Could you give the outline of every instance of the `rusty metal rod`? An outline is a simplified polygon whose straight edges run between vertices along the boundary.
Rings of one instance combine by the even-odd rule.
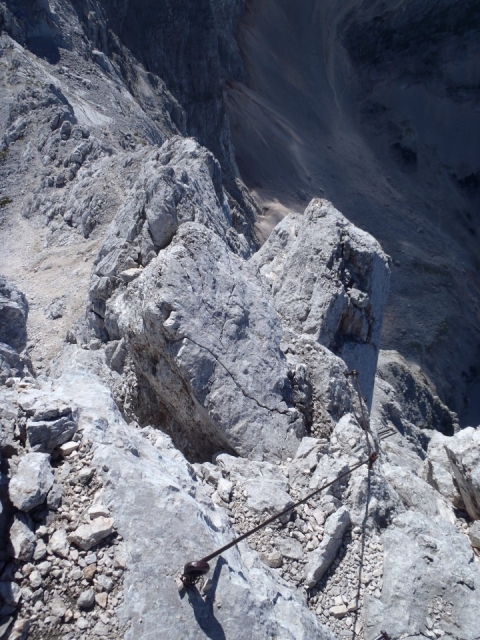
[[[306,502],[314,496],[332,485],[339,480],[347,476],[357,469],[365,464],[369,463],[370,459],[368,458],[359,463],[330,482],[317,489],[301,500],[291,506],[269,518],[259,525],[236,538],[225,546],[202,559],[203,562],[208,562],[230,548],[268,525],[282,516],[285,515],[297,507]]]

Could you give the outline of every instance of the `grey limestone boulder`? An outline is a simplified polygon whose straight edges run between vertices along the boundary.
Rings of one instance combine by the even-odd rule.
[[[48,454],[38,453],[27,453],[21,457],[18,467],[9,484],[9,494],[12,504],[19,510],[26,512],[43,503],[53,485],[54,478]]]
[[[276,307],[286,325],[298,334],[308,334],[342,358],[349,368],[359,370],[362,375],[362,391],[371,402],[382,319],[389,289],[389,260],[376,240],[353,225],[326,200],[314,199],[309,205],[303,215],[291,214],[279,223],[263,246],[251,260],[271,284]]]
[[[305,586],[312,589],[321,579],[334,560],[340,547],[344,535],[350,524],[350,516],[347,507],[342,507],[327,518],[324,528],[324,534],[321,542],[318,548],[308,554],[307,564],[305,568]]]
[[[475,520],[480,519],[480,428],[475,429],[468,427],[458,433],[447,442],[445,446],[452,468],[455,481],[466,508],[471,518]]]
[[[366,596],[364,612],[366,640],[373,640],[381,629],[386,629],[390,637],[430,637],[431,628],[437,637],[443,636],[456,640],[477,640],[480,615],[480,569],[473,561],[473,552],[466,537],[451,524],[438,517],[432,518],[417,512],[407,511],[395,518],[393,524],[381,535],[384,552],[383,585],[380,598]],[[430,619],[432,608],[436,611],[434,619]]]
[[[418,477],[410,470],[387,463],[383,463],[382,468],[385,476],[396,492],[401,497],[406,509],[412,509],[428,516],[435,516],[439,515],[453,523],[455,519],[450,503],[441,495],[422,479]]]
[[[281,483],[269,480],[249,480],[244,483],[244,489],[248,495],[247,500],[247,505],[249,509],[258,514],[271,515],[285,510],[293,505],[293,501],[290,496],[285,490],[285,486]]]
[[[4,343],[17,351],[21,350],[25,347],[27,334],[26,329],[26,325],[28,313],[28,303],[23,293],[22,293],[4,277],[0,275],[0,343]]]
[[[263,283],[249,264],[230,251],[223,240],[204,226],[196,223],[185,223],[179,229],[171,243],[124,292],[109,303],[108,310],[126,340],[142,384],[149,388],[157,406],[152,406],[152,414],[169,415],[175,427],[171,431],[175,443],[190,456],[208,459],[215,451],[223,450],[258,459],[279,459],[293,455],[304,432],[304,420],[293,404],[293,396],[286,360],[280,348],[281,330],[278,316]]]
[[[28,561],[32,558],[35,548],[35,544],[36,538],[33,532],[33,526],[29,517],[26,514],[20,513],[15,515],[10,530],[10,553],[15,559],[23,561]]]
[[[26,429],[27,440],[31,449],[38,451],[50,452],[57,447],[69,441],[75,433],[77,427],[76,423],[71,415],[66,415],[53,420],[42,420],[28,419]]]
[[[88,550],[112,533],[114,521],[110,518],[100,516],[94,519],[91,523],[83,524],[78,527],[68,535],[68,541],[74,544],[83,550]]]
[[[253,251],[253,242],[234,230],[231,210],[227,195],[223,188],[220,165],[213,155],[193,139],[174,136],[165,142],[160,149],[145,152],[138,177],[124,200],[111,224],[97,256],[90,287],[90,321],[101,337],[117,338],[115,326],[105,316],[105,303],[123,282],[123,286],[134,280],[159,252],[169,245],[179,227],[186,222],[196,222],[208,228],[217,235],[237,254],[247,256]]]
[[[451,439],[439,432],[435,432],[428,444],[428,456],[425,462],[424,474],[427,482],[453,504],[457,509],[464,509],[465,507],[463,500],[453,479],[453,470],[445,447]]]
[[[469,530],[468,534],[472,547],[475,547],[476,549],[480,549],[480,521],[476,520],[471,526]]]

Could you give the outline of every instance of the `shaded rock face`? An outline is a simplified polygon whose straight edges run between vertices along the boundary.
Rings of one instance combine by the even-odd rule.
[[[90,289],[96,326],[98,316],[104,316],[104,328],[110,339],[123,340],[139,375],[136,406],[141,422],[166,420],[175,442],[188,457],[206,459],[221,448],[246,457],[278,459],[292,456],[307,428],[329,431],[345,409],[350,407],[352,391],[346,381],[337,383],[345,363],[320,345],[337,350],[350,365],[361,369],[363,390],[368,395],[376,362],[378,333],[388,288],[388,260],[374,240],[350,225],[327,201],[313,202],[304,215],[285,222],[296,227],[290,234],[292,245],[275,257],[273,248],[284,227],[249,261],[246,240],[227,225],[229,209],[221,206],[221,182],[215,195],[215,181],[205,169],[209,156],[192,142],[173,140],[162,147],[159,158],[176,157],[189,191],[179,187],[172,192],[172,183],[161,172],[159,180],[151,165],[147,170],[159,193],[176,193],[178,198],[147,197],[140,188],[132,192],[132,199],[141,198],[136,208],[129,201],[112,223],[108,238],[102,247]],[[145,263],[127,273],[125,256],[134,254]],[[269,288],[270,264],[282,274]],[[148,241],[150,249],[135,249]],[[128,241],[118,248],[118,237]],[[103,300],[94,299],[102,288]]]
[[[480,156],[475,135],[480,129],[478,77],[478,47],[480,16],[476,0],[435,2],[354,0],[334,5],[316,0],[306,0],[296,7],[288,0],[258,0],[251,2],[238,27],[238,42],[246,62],[247,80],[227,84],[227,99],[237,161],[246,184],[258,194],[265,213],[260,222],[267,235],[287,209],[301,210],[305,201],[321,192],[354,223],[374,235],[393,260],[392,291],[383,328],[383,348],[396,350],[422,367],[433,380],[444,403],[461,414],[469,397],[471,412],[460,417],[463,427],[479,423],[478,388],[479,328],[469,320],[477,314],[478,292],[472,293],[478,278],[478,195]]]
[[[21,350],[25,347],[27,334],[26,329],[26,325],[28,313],[28,304],[24,294],[18,290],[2,276],[0,276],[0,342],[17,351]]]
[[[401,413],[409,422],[422,429],[432,429],[450,437],[458,428],[456,415],[449,410],[432,390],[426,378],[420,371],[408,366],[407,362],[397,353],[392,351],[380,351],[377,374],[379,379],[389,384],[395,390]]]
[[[172,436],[180,442],[184,441],[182,450],[206,457],[224,447],[244,456],[281,458],[293,454],[304,429],[302,417],[288,401],[292,394],[285,359],[280,349],[281,333],[277,315],[259,280],[248,264],[230,252],[223,242],[205,227],[195,223],[187,223],[181,226],[173,241],[126,291],[109,304],[108,313],[114,317],[121,333],[127,337],[128,345],[140,373],[154,392],[160,406],[173,419]]]
[[[271,284],[275,305],[286,326],[298,333],[311,335],[345,361],[348,367],[360,371],[363,392],[371,403],[383,312],[389,289],[389,260],[380,247],[369,235],[354,227],[327,201],[315,200],[307,207],[303,218],[293,215],[286,218],[276,227],[269,238],[252,260]]]

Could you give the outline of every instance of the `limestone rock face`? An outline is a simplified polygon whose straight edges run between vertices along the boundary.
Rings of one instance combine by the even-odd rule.
[[[418,368],[410,367],[402,356],[394,351],[381,351],[379,355],[377,374],[378,378],[390,384],[395,390],[401,411],[405,419],[423,429],[433,429],[450,437],[458,428],[456,416],[443,404],[438,396],[432,390],[426,378]]]
[[[9,493],[10,499],[15,507],[22,511],[26,512],[41,504],[46,498],[53,484],[54,477],[50,464],[48,454],[38,453],[28,453],[21,458],[15,474],[9,484]]]
[[[365,637],[371,640],[378,634],[378,629],[388,628],[393,637],[406,633],[412,637],[422,636],[434,625],[430,617],[431,606],[435,604],[436,611],[435,628],[440,629],[449,637],[473,640],[478,637],[478,621],[480,617],[480,573],[473,563],[473,553],[466,537],[458,533],[454,526],[437,517],[432,518],[417,512],[407,511],[397,517],[383,535],[384,559],[383,588],[380,598],[367,597],[365,611],[367,625]]]
[[[472,519],[476,520],[480,519],[480,428],[474,429],[470,427],[461,431],[448,441],[445,446],[453,471],[453,476],[468,513]]]
[[[350,523],[350,518],[348,509],[342,507],[329,517],[325,524],[324,536],[318,549],[309,554],[308,561],[305,571],[305,584],[307,588],[312,588],[322,577],[335,558],[341,544],[343,536]]]
[[[253,250],[252,242],[234,230],[232,218],[233,213],[223,186],[220,166],[214,156],[194,140],[177,136],[165,142],[160,149],[145,153],[139,174],[112,222],[96,259],[96,264],[90,285],[91,317],[92,323],[96,316],[105,318],[105,303],[120,284],[119,277],[127,284],[141,273],[141,269],[149,264],[158,252],[169,245],[179,226],[187,222],[196,222],[207,227],[216,233],[238,254],[247,255]],[[114,322],[106,318],[106,330],[111,340],[117,337]]]
[[[383,311],[389,291],[389,259],[371,236],[352,225],[328,201],[315,199],[307,208],[303,217],[296,214],[289,215],[276,227],[267,241],[252,259],[262,274],[270,281],[276,307],[285,324],[297,333],[310,335],[343,359],[349,368],[360,371],[363,392],[371,403]]]
[[[425,461],[425,466],[424,473],[426,481],[452,503],[454,507],[464,510],[465,505],[457,487],[454,481],[453,469],[446,450],[446,447],[452,439],[439,432],[435,432],[428,444],[428,455]]]
[[[113,299],[107,310],[126,339],[139,373],[154,392],[158,402],[158,411],[167,411],[174,421],[172,436],[185,452],[205,458],[222,448],[252,458],[283,458],[294,453],[304,432],[303,418],[294,407],[286,360],[280,349],[281,331],[277,313],[263,284],[249,264],[230,251],[218,235],[198,223],[185,223],[179,229],[172,242],[121,295]]]
[[[223,509],[215,506],[196,477],[194,469],[174,447],[166,435],[159,433],[154,445],[147,441],[141,433],[124,422],[108,390],[96,376],[82,368],[80,361],[71,356],[51,393],[69,404],[75,398],[79,413],[79,427],[86,438],[92,439],[95,453],[93,463],[103,482],[103,502],[110,512],[123,542],[128,570],[125,575],[125,599],[117,610],[121,623],[131,623],[124,637],[128,640],[139,640],[149,637],[152,629],[168,629],[168,636],[172,640],[205,636],[230,638],[242,633],[254,638],[262,638],[272,634],[290,640],[333,640],[333,636],[302,603],[301,598],[266,568],[246,545],[233,548],[211,563],[210,577],[213,584],[204,600],[196,589],[180,594],[174,581],[187,561],[197,558],[232,540],[233,532]],[[261,464],[271,468],[269,477],[281,477],[276,465]],[[223,455],[226,464],[246,464],[241,460]],[[246,461],[254,469],[259,463]],[[177,618],[172,626],[172,610]],[[107,518],[96,518],[92,524]]]
[[[5,344],[17,351],[24,348],[26,341],[26,326],[28,311],[28,304],[24,295],[2,276],[0,276],[0,342]]]

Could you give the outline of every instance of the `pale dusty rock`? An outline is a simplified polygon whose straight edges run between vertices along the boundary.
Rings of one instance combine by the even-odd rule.
[[[221,499],[226,503],[230,502],[230,499],[233,488],[233,483],[228,480],[224,478],[220,478],[217,487],[217,491]]]
[[[325,484],[332,482],[336,478],[348,471],[350,467],[348,459],[343,456],[337,458],[333,458],[324,453],[320,458],[315,470],[310,480],[309,487],[312,490],[317,489]],[[324,491],[340,499],[345,488],[348,483],[348,475],[333,484],[332,486]]]
[[[17,469],[9,484],[9,496],[14,506],[19,510],[27,512],[44,502],[53,484],[54,477],[50,464],[48,454],[38,453],[28,453],[21,458]]]
[[[344,533],[350,524],[350,516],[347,507],[342,507],[328,518],[325,524],[324,531],[324,535],[318,548],[308,554],[307,564],[305,568],[305,585],[308,589],[314,587],[321,578],[334,560],[340,547]]]
[[[301,560],[303,556],[304,551],[303,546],[299,541],[293,538],[280,538],[275,541],[275,546],[283,557],[288,558],[294,560]]]
[[[18,514],[14,516],[13,522],[10,528],[10,537],[11,553],[17,560],[27,561],[32,558],[35,548],[36,537],[32,530],[32,525],[27,515],[22,514]]]
[[[181,225],[169,245],[121,295],[109,301],[107,312],[118,325],[120,334],[127,336],[128,347],[144,383],[152,390],[145,395],[158,398],[158,407],[151,406],[152,420],[162,406],[173,418],[172,438],[192,456],[199,455],[206,459],[219,450],[234,451],[245,457],[279,459],[293,455],[305,430],[303,418],[292,404],[293,395],[285,359],[280,349],[281,330],[277,313],[263,283],[252,266],[231,252],[220,237],[197,222]],[[152,358],[157,362],[156,367],[149,366]]]
[[[67,533],[65,529],[57,529],[50,538],[49,542],[49,546],[52,552],[59,557],[67,559],[69,556],[70,545],[67,537]]]
[[[107,518],[111,516],[110,515],[109,509],[107,509],[104,505],[100,504],[93,504],[87,511],[89,515],[92,520],[99,517],[103,517]]]
[[[43,540],[41,539],[37,539],[33,556],[33,560],[35,561],[39,561],[43,559],[47,554],[47,548]]]
[[[392,637],[408,636],[415,637],[425,633],[428,628],[428,618],[432,603],[436,603],[438,624],[447,636],[456,639],[473,640],[478,637],[478,621],[480,617],[480,572],[477,565],[473,563],[473,553],[466,537],[450,524],[437,517],[432,518],[417,512],[407,511],[396,518],[393,523],[382,535],[382,544],[384,549],[383,586],[380,598],[367,597],[365,603],[366,638],[372,640],[379,629],[387,628]]]
[[[451,439],[439,432],[435,432],[429,442],[428,447],[428,456],[425,462],[425,466],[424,473],[426,481],[452,503],[457,509],[464,509],[465,506],[458,490],[453,480],[453,471],[445,447]]]
[[[112,533],[113,529],[113,519],[100,516],[94,519],[90,524],[82,524],[75,530],[68,535],[68,540],[72,543],[84,550],[88,550],[97,544],[103,539]]]
[[[122,625],[129,621],[130,625],[125,634],[125,640],[141,640],[153,629],[169,628],[172,640],[184,638],[189,628],[198,629],[194,611],[187,598],[180,599],[174,580],[164,580],[165,575],[177,575],[187,557],[196,557],[200,550],[218,548],[232,539],[233,533],[224,511],[214,507],[200,484],[194,480],[193,468],[168,444],[169,440],[163,436],[164,445],[159,458],[159,450],[124,422],[110,395],[98,378],[83,370],[79,362],[70,355],[69,367],[57,381],[54,393],[65,398],[74,397],[79,408],[79,426],[96,443],[93,464],[104,480],[103,499],[111,511],[117,530],[122,536],[129,569],[125,574],[125,590],[128,595],[117,610]],[[239,628],[253,638],[262,638],[272,631],[286,640],[332,640],[332,634],[319,624],[314,614],[301,605],[300,597],[272,574],[244,544],[224,554],[219,562],[212,562],[210,575],[216,585],[216,595],[213,601],[215,620],[208,619],[205,629],[212,635],[220,624],[226,637],[236,637]],[[254,463],[225,456],[232,470],[242,463],[256,468]],[[161,552],[158,540],[170,540],[170,553]],[[179,613],[179,621],[171,629],[171,606]],[[267,465],[272,478],[279,472],[274,465]],[[98,429],[99,418],[104,419],[109,429]],[[248,615],[261,606],[262,616]],[[221,593],[221,608],[216,604]]]
[[[271,515],[282,511],[293,505],[293,501],[290,496],[284,489],[284,484],[269,480],[256,480],[246,481],[243,486],[248,495],[247,500],[247,505],[249,509],[259,514]]]
[[[346,606],[344,605],[338,605],[331,607],[329,610],[329,614],[335,617],[336,618],[342,618],[346,615],[348,611]]]
[[[63,456],[67,456],[69,455],[79,447],[79,443],[75,441],[69,441],[59,446],[59,451]]]
[[[402,500],[407,509],[414,509],[428,516],[433,516],[440,515],[451,522],[455,520],[451,505],[428,484],[409,470],[389,464],[383,464],[383,470],[388,481],[393,487]]]
[[[373,237],[353,226],[327,200],[315,199],[309,205],[303,215],[291,214],[282,220],[259,251],[252,259],[265,277],[270,281],[276,307],[285,323],[298,334],[310,334],[319,342],[337,353],[347,364],[348,368],[362,371],[362,391],[371,403],[383,311],[388,296],[390,271],[389,260]]]
[[[455,481],[466,508],[471,518],[475,520],[480,518],[480,428],[475,429],[468,427],[458,433],[447,442],[445,446],[452,468]]]
[[[95,594],[95,601],[101,608],[105,609],[107,605],[108,600],[108,596],[106,592],[103,592]]]
[[[374,527],[383,528],[388,527],[394,517],[406,510],[403,501],[384,475],[381,465],[375,465],[375,472],[369,476],[366,467],[359,468],[351,478],[346,496],[350,507],[350,514],[352,522],[358,526]],[[368,505],[368,512],[365,506]]]
[[[282,566],[283,561],[281,553],[277,551],[273,551],[269,553],[261,553],[259,556],[262,561],[268,566],[272,568],[278,568]]]
[[[347,413],[338,421],[333,430],[332,437],[336,440],[332,450],[339,450],[346,455],[354,455],[359,458],[364,459],[368,451],[367,447],[365,434],[354,415]]]
[[[475,521],[470,527],[468,534],[471,544],[474,548],[480,549],[480,521]]]
[[[43,578],[40,571],[39,571],[35,569],[30,573],[29,578],[30,585],[33,590],[35,590],[39,588],[43,585]]]
[[[67,608],[63,600],[59,596],[55,596],[49,604],[51,612],[55,616],[62,619],[65,615]]]

